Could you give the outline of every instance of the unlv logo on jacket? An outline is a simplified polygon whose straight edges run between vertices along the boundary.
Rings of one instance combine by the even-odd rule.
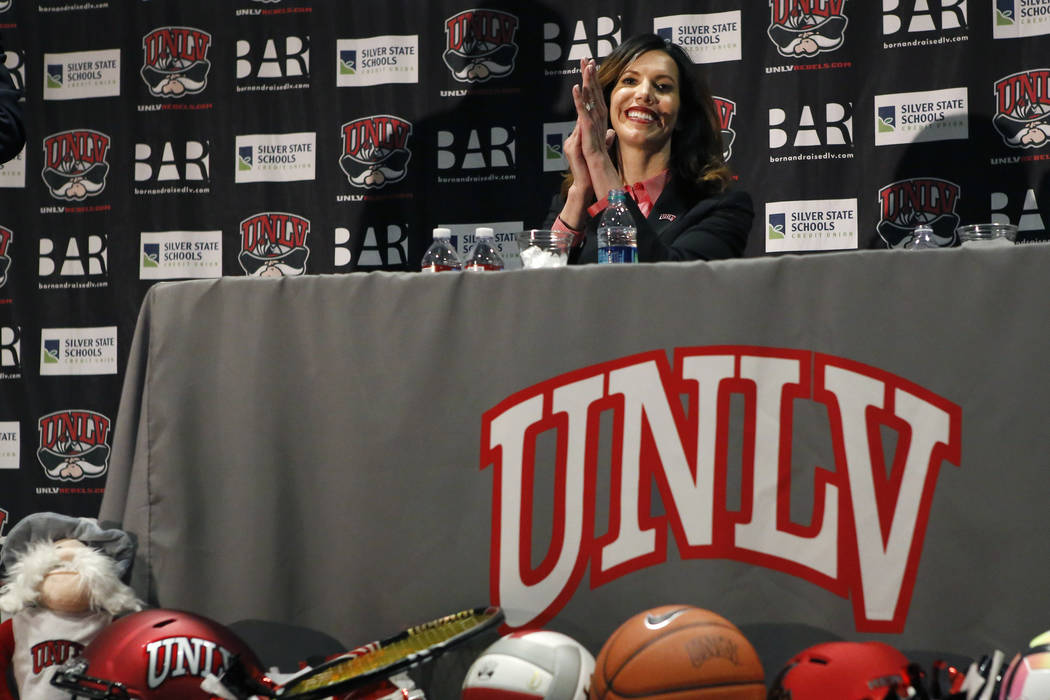
[[[483,415],[480,466],[493,466],[491,585],[493,601],[505,609],[509,626],[542,625],[562,609],[586,575],[592,589],[639,570],[669,562],[672,537],[680,559],[730,559],[787,573],[851,600],[857,632],[901,632],[905,626],[941,463],[960,463],[962,411],[959,406],[894,374],[842,358],[803,350],[742,346],[676,348],[672,364],[661,349],[574,370],[513,394]],[[801,425],[825,431],[831,462],[796,484],[792,468],[791,434]],[[537,507],[540,463],[553,469],[554,497],[549,507],[551,522],[534,523],[548,511]],[[884,430],[898,434],[897,449],[889,456],[872,436]],[[815,402],[827,419],[810,422],[802,402]],[[546,553],[535,551],[535,532],[552,532]],[[729,472],[734,462],[743,475],[735,489]],[[747,444],[741,457],[730,444],[734,435]],[[746,404],[739,415],[730,408],[737,399]],[[598,531],[595,520],[608,523],[607,531]]]
[[[107,160],[111,137],[98,131],[83,129],[76,129],[49,135],[43,142],[44,158],[43,179],[55,199],[81,200],[99,193],[105,188],[109,167]]]
[[[469,9],[445,20],[446,48],[442,58],[457,82],[482,83],[494,78],[504,77],[513,71],[518,48],[514,40],[519,21],[515,15],[493,9]]]
[[[910,240],[913,230],[920,224],[930,226],[938,243],[943,246],[951,246],[955,240],[955,231],[961,218],[954,212],[960,196],[960,187],[952,182],[935,178],[913,178],[892,183],[879,190],[881,216],[877,226],[877,232],[889,248],[899,247]]]
[[[407,173],[407,165],[411,157],[407,142],[413,131],[413,125],[399,117],[388,115],[375,115],[342,124],[342,153],[339,163],[350,184],[356,187],[370,189],[382,188],[387,184],[402,180]]]
[[[1050,69],[1040,68],[1013,74],[1000,79],[994,84],[997,101],[993,124],[1007,145],[1017,148],[1043,148],[1050,137]]]
[[[151,642],[146,645],[148,657],[148,672],[147,683],[150,690],[155,690],[171,679],[189,675],[204,678],[210,674],[218,676],[229,667],[234,656],[232,652],[213,641],[196,637],[178,636]]]
[[[811,57],[820,53],[837,50],[844,43],[844,32],[848,21],[843,12],[843,6],[846,0],[770,0],[771,20],[767,33],[782,56],[800,58]]]
[[[84,649],[84,645],[77,642],[66,640],[49,640],[35,645],[31,648],[31,654],[33,665],[33,673],[38,674],[50,667],[56,666],[77,655]]]
[[[5,286],[7,279],[7,274],[11,264],[11,259],[7,253],[8,247],[13,236],[13,232],[6,227],[0,226],[0,287]]]
[[[89,410],[65,410],[45,415],[39,419],[39,445],[37,456],[48,477],[54,480],[75,482],[85,478],[102,476],[107,469],[110,450],[108,443],[111,421],[104,415]]]
[[[169,98],[179,98],[189,94],[199,93],[205,89],[210,65],[207,55],[212,41],[212,34],[190,27],[160,27],[143,36],[143,49],[144,59],[140,74],[153,96]]]
[[[732,122],[736,112],[737,106],[734,102],[727,99],[715,96],[713,98],[720,124],[723,148],[723,160],[728,161],[732,154],[732,146],[735,140],[735,131],[731,128]]]
[[[247,275],[262,277],[274,277],[304,274],[309,251],[305,244],[311,221],[295,214],[280,212],[265,212],[248,217],[240,223],[241,239],[241,251],[237,259]]]

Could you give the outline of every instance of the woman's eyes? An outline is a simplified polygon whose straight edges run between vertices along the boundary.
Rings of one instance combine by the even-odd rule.
[[[659,92],[670,92],[674,90],[674,85],[670,83],[660,82],[653,85]],[[619,82],[623,85],[633,86],[639,84],[639,79],[632,77],[623,77]]]

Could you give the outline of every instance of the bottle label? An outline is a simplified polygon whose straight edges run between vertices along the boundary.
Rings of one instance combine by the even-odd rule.
[[[439,272],[458,271],[460,268],[449,265],[432,263],[421,268],[423,272]]]
[[[637,263],[637,247],[633,246],[607,246],[599,249],[598,254],[598,263]]]
[[[489,264],[484,264],[475,262],[471,262],[466,265],[464,269],[470,271],[499,271],[503,269],[501,266]]]

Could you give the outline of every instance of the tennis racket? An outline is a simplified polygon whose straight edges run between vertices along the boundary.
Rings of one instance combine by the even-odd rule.
[[[393,675],[403,669],[433,657],[483,632],[499,625],[503,620],[503,613],[497,606],[467,610],[446,616],[420,625],[408,628],[391,637],[355,648],[323,663],[279,686],[273,694],[276,698],[310,700],[348,692]]]

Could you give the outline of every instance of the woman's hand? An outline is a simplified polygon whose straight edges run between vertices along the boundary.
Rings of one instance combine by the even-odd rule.
[[[585,58],[581,60],[581,84],[573,86],[573,98],[577,113],[577,125],[574,134],[578,134],[578,152],[586,163],[589,184],[597,195],[604,195],[610,188],[622,186],[621,178],[609,154],[609,149],[615,137],[615,132],[609,128],[609,113],[601,85],[598,79],[595,59]],[[575,180],[576,171],[573,170]]]

